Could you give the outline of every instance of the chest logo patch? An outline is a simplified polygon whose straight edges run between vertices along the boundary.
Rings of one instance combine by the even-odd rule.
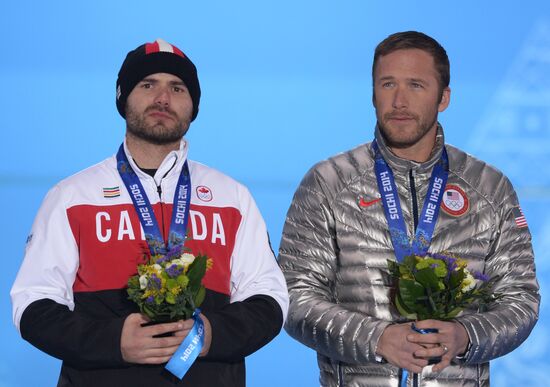
[[[114,186],[116,187],[104,187],[103,190],[103,194],[104,198],[112,198],[119,197],[120,195],[120,187],[118,186]]]
[[[358,203],[360,207],[364,208],[369,207],[381,201],[381,198],[379,198],[372,200],[366,200],[362,197],[361,196]]]
[[[212,192],[208,187],[204,186],[198,186],[196,189],[197,197],[201,200],[206,202],[210,202],[213,199]]]
[[[468,211],[469,207],[469,201],[465,193],[461,188],[456,185],[450,185],[450,184],[446,186],[441,204],[441,208],[448,214],[452,216],[460,216],[464,214]]]

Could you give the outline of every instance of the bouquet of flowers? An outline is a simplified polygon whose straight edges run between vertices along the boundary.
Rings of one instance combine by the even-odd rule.
[[[467,307],[483,308],[489,303],[496,300],[499,296],[491,292],[493,281],[489,281],[486,275],[468,269],[466,261],[462,259],[438,254],[421,256],[412,255],[406,257],[402,263],[388,261],[389,270],[396,283],[394,298],[394,303],[400,314],[411,320],[421,320],[428,319],[449,320],[457,316]]]
[[[141,312],[146,315],[154,322],[163,322],[176,321],[180,319],[190,319],[197,307],[201,305],[205,297],[205,289],[202,284],[202,280],[207,270],[213,266],[213,260],[203,255],[193,256],[179,244],[165,255],[153,255],[147,263],[138,265],[138,274],[129,279],[127,291],[130,299],[138,305]]]

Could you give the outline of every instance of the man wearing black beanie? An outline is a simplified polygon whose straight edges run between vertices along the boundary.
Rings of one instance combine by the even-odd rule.
[[[47,195],[37,215],[27,242],[25,257],[11,292],[14,321],[23,338],[41,350],[64,361],[57,386],[245,386],[244,358],[266,344],[278,334],[286,317],[288,298],[285,282],[269,244],[265,224],[247,188],[218,171],[187,158],[189,144],[183,137],[198,113],[201,92],[195,66],[180,49],[160,39],[129,52],[119,72],[116,87],[116,107],[126,122],[126,137],[117,154],[58,183]],[[147,263],[152,257],[180,262],[171,269],[189,270],[189,261],[200,255],[209,257],[208,269],[202,281],[206,291],[200,310],[196,309],[193,318],[149,324],[150,320],[128,296],[128,280],[137,274],[138,265]],[[158,293],[143,299],[154,309],[159,295],[187,284],[161,275],[159,264],[150,268],[156,276],[147,277],[141,271],[138,286],[143,290],[157,289]]]

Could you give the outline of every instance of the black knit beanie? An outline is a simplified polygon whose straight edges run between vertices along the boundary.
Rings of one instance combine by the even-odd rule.
[[[155,42],[143,44],[134,50],[128,53],[119,71],[116,86],[116,105],[119,112],[124,119],[125,117],[125,109],[127,98],[135,86],[143,79],[147,76],[156,73],[168,73],[179,77],[185,84],[189,92],[193,105],[193,112],[191,122],[195,119],[198,113],[201,92],[196,67],[186,55],[176,47],[158,38]]]

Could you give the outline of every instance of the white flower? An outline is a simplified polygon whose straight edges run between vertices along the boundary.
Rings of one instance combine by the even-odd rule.
[[[159,264],[156,264],[152,265],[153,269],[158,273],[160,274],[162,270],[162,268]]]
[[[187,267],[188,265],[192,264],[195,259],[195,256],[191,254],[187,253],[185,253],[181,255],[180,259],[183,265]]]
[[[144,290],[147,286],[148,280],[146,276],[147,275],[142,275],[139,277],[140,289]]]
[[[173,265],[177,265],[184,268],[185,272],[189,266],[196,259],[193,255],[188,253],[184,253],[178,258],[171,260],[169,264],[171,266]]]

